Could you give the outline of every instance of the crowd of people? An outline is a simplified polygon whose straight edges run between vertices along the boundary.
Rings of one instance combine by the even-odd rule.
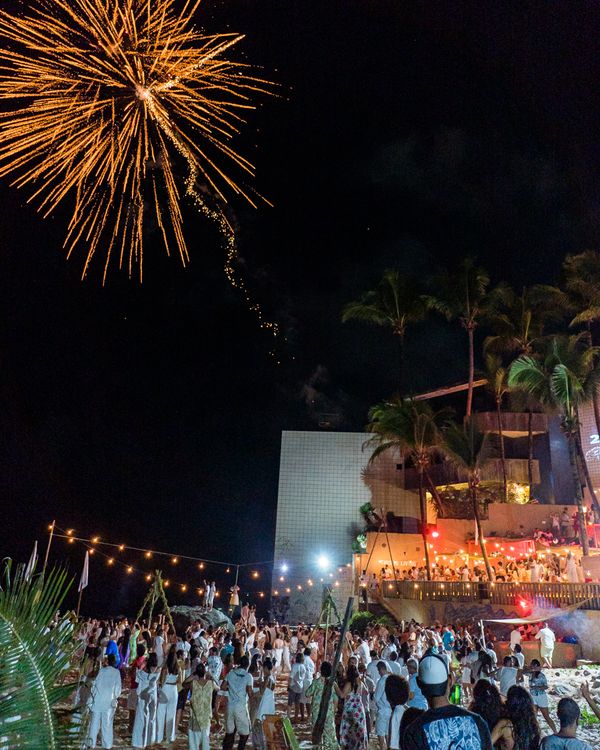
[[[545,669],[551,666],[554,636],[547,623],[529,636],[540,641],[540,657],[526,665],[521,645],[524,634],[516,627],[510,637],[511,651],[499,664],[491,635],[469,626],[434,625],[428,628],[413,622],[393,628],[378,624],[361,633],[348,632],[342,642],[339,628],[292,627],[256,621],[255,611],[245,606],[232,634],[224,628],[203,627],[197,620],[179,634],[161,618],[156,623],[85,621],[79,631],[80,680],[73,704],[90,712],[87,747],[112,748],[114,712],[125,690],[132,747],[143,748],[164,742],[168,746],[185,727],[190,750],[209,750],[211,734],[224,733],[218,740],[224,750],[243,750],[249,739],[256,750],[267,750],[264,722],[276,714],[276,690],[287,693],[287,715],[292,723],[316,722],[328,680],[333,680],[332,696],[327,707],[321,744],[328,750],[367,750],[371,739],[382,750],[588,750],[592,747],[576,738],[580,706],[571,698],[563,698],[558,705],[556,723],[549,710]],[[600,718],[600,711],[584,683],[581,695]],[[542,738],[538,717],[542,717],[551,734]],[[342,655],[336,667],[337,651]]]
[[[513,560],[501,555],[490,555],[490,561],[494,582],[572,583],[585,582],[585,577],[580,562],[570,550],[563,556],[549,550]],[[460,555],[452,556],[436,556],[435,561],[431,563],[431,580],[447,582],[486,582],[488,578],[485,567],[477,563],[469,565],[466,559]],[[394,569],[389,565],[384,565],[381,569],[379,577],[374,573],[368,576],[365,570],[360,577],[360,585],[373,599],[381,587],[393,581],[427,581],[427,570],[425,566],[414,566]]]

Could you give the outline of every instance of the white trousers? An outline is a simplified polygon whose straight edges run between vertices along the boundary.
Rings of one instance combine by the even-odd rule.
[[[248,706],[246,702],[244,702],[233,706],[228,703],[226,717],[226,734],[232,734],[236,732],[240,735],[244,736],[248,736],[251,730]]]
[[[176,729],[175,723],[178,693],[177,684],[165,683],[162,688],[159,688],[158,695],[157,723],[156,742],[160,743],[164,741],[171,742],[175,741]]]
[[[92,709],[87,742],[89,747],[96,747],[98,735],[100,732],[102,748],[109,750],[113,747],[113,724],[115,709],[110,708],[104,711],[93,711]]]
[[[210,731],[209,727],[198,731],[188,730],[188,744],[189,750],[209,750],[210,746],[209,739]]]
[[[145,748],[155,743],[156,731],[156,716],[157,708],[155,700],[146,701],[138,696],[138,701],[136,709],[132,738],[132,746],[135,748]]]

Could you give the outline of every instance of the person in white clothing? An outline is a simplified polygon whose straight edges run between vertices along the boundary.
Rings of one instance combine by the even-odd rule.
[[[385,684],[389,674],[387,662],[380,660],[377,664],[379,679],[376,685],[374,700],[377,710],[377,715],[375,723],[375,731],[378,741],[380,750],[386,750],[387,746],[387,740],[392,710],[385,693]]]
[[[366,667],[370,663],[371,659],[369,647],[368,642],[364,639],[360,639],[359,638],[360,642],[356,650],[356,654],[359,658],[359,661],[363,663]]]
[[[288,717],[291,718],[292,706],[294,710],[294,718],[298,720],[298,711],[302,719],[304,718],[304,704],[301,703],[301,698],[304,690],[307,672],[307,669],[304,663],[306,657],[300,650],[296,655],[295,660],[290,673],[288,685]]]
[[[311,657],[311,650],[308,646],[304,651],[304,664],[306,671],[302,693],[300,700],[300,704],[305,706],[308,718],[310,718],[311,705],[312,699],[306,696],[306,690],[313,683],[315,668],[315,664]]]
[[[137,669],[136,673],[137,693],[137,702],[132,737],[132,747],[137,748],[145,748],[156,743],[156,734],[157,686],[159,676],[156,653],[151,653],[148,657],[144,670]]]
[[[208,601],[207,605],[209,610],[212,610],[215,596],[216,592],[216,582],[212,581],[209,585],[209,590]]]
[[[116,666],[116,655],[111,653],[107,658],[108,666],[102,667],[92,685],[88,703],[91,715],[87,744],[91,748],[95,748],[99,731],[101,736],[101,747],[108,749],[113,748],[113,724],[118,698],[121,693],[121,678],[120,673]]]
[[[168,743],[174,742],[176,733],[176,717],[178,693],[178,686],[183,682],[174,644],[170,649],[165,664],[162,669],[159,681],[156,740],[159,744],[164,740]]]
[[[247,654],[241,657],[239,666],[227,674],[224,681],[228,694],[225,735],[223,741],[223,750],[232,750],[236,732],[239,733],[238,750],[244,750],[249,735],[251,730],[248,703],[253,694],[253,677],[248,673],[249,661]]]
[[[164,647],[165,639],[164,639],[162,627],[158,626],[155,632],[153,647],[157,657],[157,664],[159,668],[162,668],[164,661]]]
[[[556,640],[555,634],[549,627],[547,622],[543,622],[543,626],[535,636],[536,640],[540,640],[540,652],[543,666],[550,668],[552,668],[552,658]]]
[[[510,649],[514,652],[516,644],[520,645],[522,638],[519,626],[518,625],[514,625],[512,630],[510,634]]]

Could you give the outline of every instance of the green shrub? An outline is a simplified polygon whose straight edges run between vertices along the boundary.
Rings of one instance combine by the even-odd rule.
[[[352,616],[349,625],[349,631],[358,631],[362,635],[364,635],[365,630],[368,624],[375,619],[375,615],[369,612],[355,612]]]

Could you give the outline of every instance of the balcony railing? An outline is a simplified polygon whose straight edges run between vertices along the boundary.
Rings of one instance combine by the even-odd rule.
[[[565,607],[583,602],[581,609],[600,610],[600,583],[507,583],[499,582],[491,583],[483,582],[397,581],[382,581],[382,593],[384,598],[399,598],[422,601],[444,601],[448,600],[470,602],[483,600],[502,605],[515,604],[519,596],[538,607]]]
[[[467,482],[467,475],[450,462],[445,462],[430,467],[428,471],[433,482],[437,487]],[[521,484],[527,484],[529,480],[528,473],[528,459],[523,459],[510,458],[506,460],[507,479]],[[491,459],[481,471],[481,480],[500,483],[503,481],[501,459]],[[410,468],[405,470],[405,489],[418,489],[418,474],[416,469]],[[540,482],[539,460],[532,460],[532,477],[534,485]]]

